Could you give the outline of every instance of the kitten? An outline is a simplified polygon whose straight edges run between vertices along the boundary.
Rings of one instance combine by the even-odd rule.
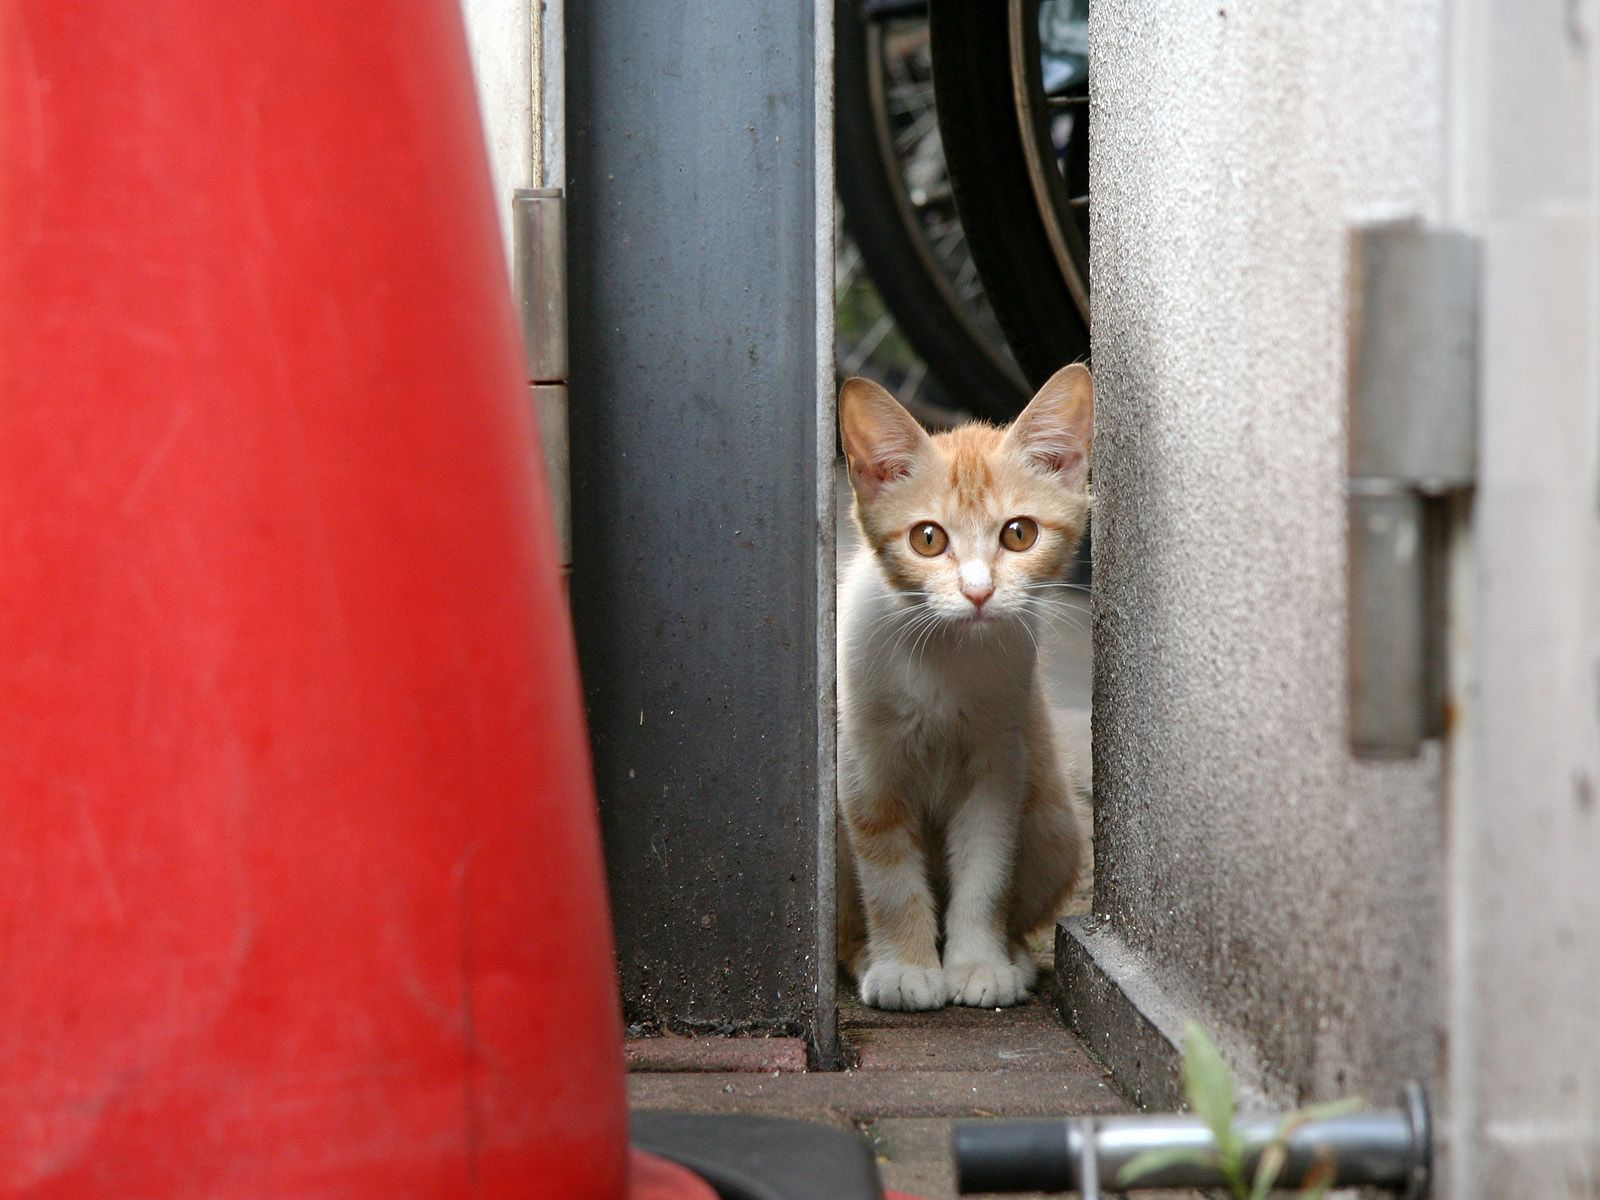
[[[1011,1005],[1023,1000],[1037,973],[1026,939],[1057,916],[1078,875],[1084,845],[1036,662],[1037,625],[1061,587],[1090,510],[1087,480],[1094,389],[1088,369],[1075,364],[1056,372],[1007,430],[974,423],[930,437],[884,388],[861,378],[847,380],[839,397],[840,426],[864,544],[842,587],[839,642],[840,764],[839,951],[868,1005],[889,1009]]]

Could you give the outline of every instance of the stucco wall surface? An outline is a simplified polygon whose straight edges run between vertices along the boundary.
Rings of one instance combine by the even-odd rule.
[[[1288,1095],[1361,1092],[1385,1100],[1392,1080],[1433,1077],[1444,1004],[1439,988],[1442,823],[1439,754],[1393,765],[1357,763],[1345,748],[1345,232],[1356,215],[1438,214],[1444,194],[1441,0],[1369,0],[1339,6],[1232,0],[1095,0],[1092,22],[1094,359],[1098,383],[1095,546],[1097,909],[1175,993],[1185,995],[1267,1091]]]

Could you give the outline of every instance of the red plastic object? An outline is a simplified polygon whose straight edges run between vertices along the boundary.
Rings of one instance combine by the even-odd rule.
[[[633,1150],[631,1158],[631,1186],[635,1197],[649,1197],[653,1200],[717,1200],[717,1194],[702,1178],[682,1166],[640,1150]]]
[[[0,1197],[620,1197],[629,1173],[614,970],[578,685],[456,0],[70,0],[0,0]]]

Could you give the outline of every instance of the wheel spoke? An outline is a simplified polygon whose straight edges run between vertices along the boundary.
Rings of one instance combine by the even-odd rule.
[[[858,344],[854,354],[849,357],[843,368],[845,374],[850,375],[858,374],[865,363],[869,360],[880,344],[893,328],[893,320],[886,312],[874,324]]]
[[[936,133],[936,113],[930,108],[917,115],[913,121],[894,135],[894,144],[897,152],[904,157],[921,139]]]

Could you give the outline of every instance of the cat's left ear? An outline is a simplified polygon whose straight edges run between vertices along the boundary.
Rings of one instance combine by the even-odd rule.
[[[865,378],[853,377],[843,383],[838,402],[841,437],[853,486],[861,499],[871,501],[886,486],[908,475],[929,444],[929,438],[911,415],[881,386]]]
[[[1033,464],[1060,475],[1064,484],[1074,491],[1085,487],[1093,434],[1093,382],[1089,370],[1081,364],[1071,364],[1057,371],[1042,387],[1007,432],[1007,443]]]

